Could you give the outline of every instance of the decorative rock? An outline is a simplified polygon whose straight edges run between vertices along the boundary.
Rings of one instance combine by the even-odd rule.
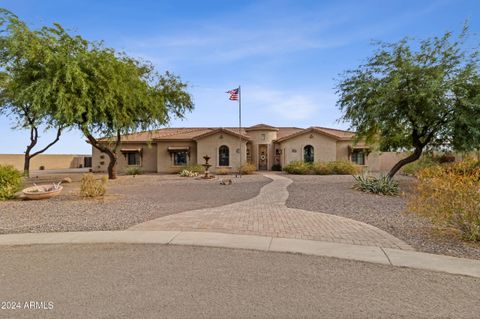
[[[232,184],[232,180],[230,179],[221,179],[220,182],[221,185],[230,185]]]
[[[62,179],[62,183],[71,183],[72,181],[73,180],[69,177],[66,177]]]

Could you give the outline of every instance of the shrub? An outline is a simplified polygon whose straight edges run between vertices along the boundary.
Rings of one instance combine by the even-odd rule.
[[[245,163],[240,167],[239,172],[243,175],[247,175],[251,174],[256,171],[256,166],[253,164],[249,163]]]
[[[386,175],[382,174],[378,177],[368,175],[367,173],[365,173],[354,176],[355,182],[352,188],[362,191],[377,194],[394,196],[392,195],[398,195],[399,191],[399,186],[397,182],[390,178]]]
[[[437,158],[439,163],[451,163],[455,162],[455,156],[451,154],[444,154]]]
[[[190,164],[183,167],[183,170],[187,170],[191,172],[198,173],[202,173],[206,170],[205,169],[202,165],[198,164]]]
[[[104,176],[100,179],[97,180],[93,174],[89,173],[90,174],[84,174],[81,181],[81,185],[80,192],[81,196],[86,197],[100,197],[104,195],[106,191],[106,186],[108,182],[108,177]]]
[[[319,175],[329,175],[333,174],[333,170],[329,166],[327,163],[323,162],[317,162],[312,165],[312,166],[314,174]]]
[[[215,174],[220,175],[227,175],[231,173],[231,170],[228,168],[218,168],[215,170]]]
[[[273,164],[271,169],[273,170],[271,171],[282,171],[282,166],[279,164]]]
[[[359,166],[354,164],[354,163],[347,161],[333,161],[326,164],[328,169],[331,170],[331,174],[344,175],[351,175],[358,174],[361,170]]]
[[[5,200],[10,199],[14,197],[16,192],[17,192],[21,189],[23,182],[23,176],[21,172],[17,170],[11,165],[0,165],[0,200]]]
[[[408,175],[415,175],[422,169],[434,166],[438,166],[439,164],[438,160],[429,155],[425,155],[416,161],[408,164],[404,166],[401,170],[402,173]]]
[[[312,164],[301,161],[293,161],[286,165],[283,170],[288,173],[291,174],[305,175],[309,174],[313,174],[313,171]]]
[[[128,167],[126,170],[126,174],[129,175],[133,175],[133,176],[137,175],[141,175],[143,173],[141,169],[142,168],[136,167]]]
[[[460,231],[464,239],[474,241],[480,241],[480,162],[471,160],[440,166],[434,166],[423,169],[417,173],[418,181],[415,194],[409,202],[408,206],[410,211],[429,218],[433,223],[442,226],[452,227]]]
[[[194,172],[187,169],[184,169],[178,174],[182,177],[194,177],[198,176],[198,172]]]
[[[318,162],[312,163],[308,163],[301,161],[293,161],[284,167],[284,171],[290,174],[309,175],[314,175],[312,174],[321,175],[351,175],[359,173],[360,169],[359,166],[347,161]]]

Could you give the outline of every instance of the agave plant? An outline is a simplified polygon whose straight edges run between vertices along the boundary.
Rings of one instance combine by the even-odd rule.
[[[386,175],[382,174],[378,177],[372,176],[367,173],[362,173],[354,176],[355,182],[352,188],[362,191],[376,194],[389,195],[391,196],[398,195],[399,191],[399,186],[397,182],[390,178]]]

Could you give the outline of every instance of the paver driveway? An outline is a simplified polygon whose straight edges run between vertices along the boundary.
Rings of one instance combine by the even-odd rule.
[[[155,219],[129,228],[129,230],[162,230],[201,231],[227,233],[254,235],[324,241],[391,248],[412,249],[409,245],[384,231],[370,225],[343,217],[321,213],[289,208],[285,204],[289,195],[287,189],[292,180],[283,176],[274,174],[264,174],[273,181],[264,186],[256,197],[248,200],[213,208],[188,211]]]

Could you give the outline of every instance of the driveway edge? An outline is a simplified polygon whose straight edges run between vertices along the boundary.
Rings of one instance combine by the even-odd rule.
[[[463,275],[480,278],[480,260],[476,260],[404,250],[371,246],[364,246],[330,242],[283,238],[207,232],[169,231],[129,231],[122,231],[66,232],[13,234],[0,235],[0,246],[15,246],[53,244],[93,244],[106,243],[184,245],[243,249],[290,253],[297,253],[316,256],[330,257],[389,265],[396,267],[404,267],[442,272]]]

